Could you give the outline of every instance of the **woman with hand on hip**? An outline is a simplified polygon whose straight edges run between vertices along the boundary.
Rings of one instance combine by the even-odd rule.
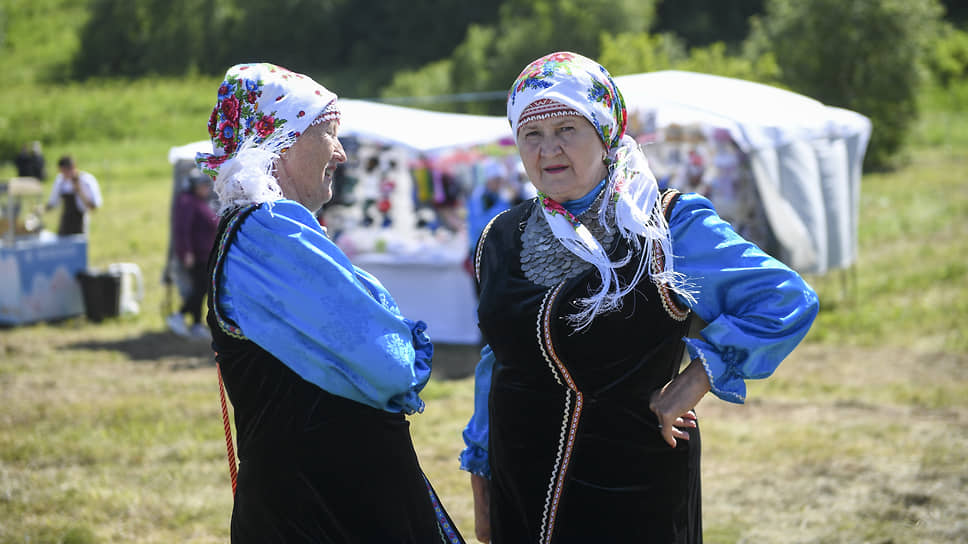
[[[241,64],[228,69],[208,125],[214,152],[197,156],[197,165],[212,177],[221,206],[219,231],[209,261],[210,286],[208,319],[217,360],[234,409],[240,465],[231,524],[232,543],[265,542],[457,543],[462,541],[421,470],[411,440],[407,416],[424,410],[419,394],[430,377],[432,349],[424,323],[405,318],[378,279],[355,267],[327,236],[314,215],[332,196],[333,171],[347,158],[338,138],[340,114],[334,94],[308,77],[272,64]]]
[[[639,145],[625,133],[627,117],[624,101],[608,72],[594,61],[573,53],[559,52],[540,58],[526,67],[509,91],[507,113],[523,164],[539,195],[492,219],[476,245],[475,268],[480,288],[479,322],[486,344],[476,371],[475,412],[464,432],[461,468],[471,472],[477,538],[496,543],[701,543],[700,450],[698,420],[693,407],[709,392],[726,401],[744,402],[746,379],[766,378],[805,336],[819,309],[815,293],[796,273],[735,233],[703,196],[659,190]],[[702,331],[694,338],[687,337],[693,319]]]

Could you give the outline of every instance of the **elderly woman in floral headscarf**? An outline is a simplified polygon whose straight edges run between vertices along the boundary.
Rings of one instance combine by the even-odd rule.
[[[548,543],[585,542],[694,543],[701,542],[699,429],[694,407],[708,391],[729,402],[744,402],[746,379],[766,378],[802,339],[818,313],[817,295],[797,274],[739,236],[716,213],[709,201],[698,195],[660,192],[641,149],[626,132],[626,108],[621,94],[604,67],[577,54],[560,51],[528,64],[510,90],[506,109],[523,164],[539,195],[494,218],[479,239],[474,263],[480,288],[479,323],[487,344],[476,372],[475,413],[465,429],[461,468],[472,473],[477,537],[483,541]]]
[[[324,232],[314,215],[332,195],[333,170],[347,158],[337,137],[340,115],[335,95],[306,76],[269,64],[242,64],[228,70],[208,125],[214,152],[197,156],[198,166],[213,178],[222,217],[210,262],[209,321],[219,368],[234,408],[240,464],[231,523],[232,542],[362,542],[453,543],[462,541],[418,465],[405,416],[424,410],[419,394],[429,379],[432,350],[423,322],[406,319],[378,280],[353,265]]]

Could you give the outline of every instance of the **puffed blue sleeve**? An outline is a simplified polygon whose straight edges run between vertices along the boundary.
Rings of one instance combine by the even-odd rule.
[[[675,270],[686,275],[696,300],[691,309],[707,324],[701,331],[701,339],[685,338],[691,359],[701,361],[709,377],[713,394],[724,400],[741,404],[746,398],[746,380],[768,377],[806,335],[819,310],[817,294],[798,274],[737,234],[730,225],[718,216],[709,200],[697,194],[683,194],[673,208],[669,223],[673,246]]]
[[[354,267],[340,249],[327,238],[313,215],[298,203],[284,200],[260,207],[244,221],[226,254],[218,303],[220,312],[237,324],[245,336],[280,360],[303,378],[331,393],[386,411],[412,413],[422,411],[424,404],[418,395],[429,379],[433,348],[425,333],[426,324],[404,318],[390,295],[374,277]]]
[[[463,439],[466,447],[459,456],[461,470],[490,479],[490,470],[488,458],[488,435],[489,425],[488,402],[492,372],[495,358],[489,345],[485,345],[481,352],[481,358],[475,370],[474,412],[463,432]]]

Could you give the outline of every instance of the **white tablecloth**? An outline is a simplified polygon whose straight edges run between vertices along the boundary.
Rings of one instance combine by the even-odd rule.
[[[427,261],[412,257],[406,258],[385,254],[359,254],[352,258],[354,264],[377,277],[388,290],[405,316],[411,319],[425,321],[428,325],[428,334],[433,342],[461,344],[476,344],[481,340],[476,318],[477,301],[472,277],[464,270],[462,261],[452,259]]]

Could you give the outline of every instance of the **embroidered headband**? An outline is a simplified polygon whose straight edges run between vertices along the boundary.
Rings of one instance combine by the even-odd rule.
[[[583,115],[576,110],[558,102],[548,99],[538,99],[527,106],[521,113],[517,126],[518,130],[530,122],[554,117],[573,116],[581,117]]]
[[[212,141],[213,153],[197,153],[196,162],[200,169],[215,180],[214,188],[221,204],[220,214],[229,209],[253,203],[270,202],[284,197],[272,173],[276,159],[283,153],[310,127],[327,121],[338,120],[340,116],[335,94],[308,77],[269,63],[238,64],[229,68],[217,92],[217,100],[208,122],[208,131]]]

